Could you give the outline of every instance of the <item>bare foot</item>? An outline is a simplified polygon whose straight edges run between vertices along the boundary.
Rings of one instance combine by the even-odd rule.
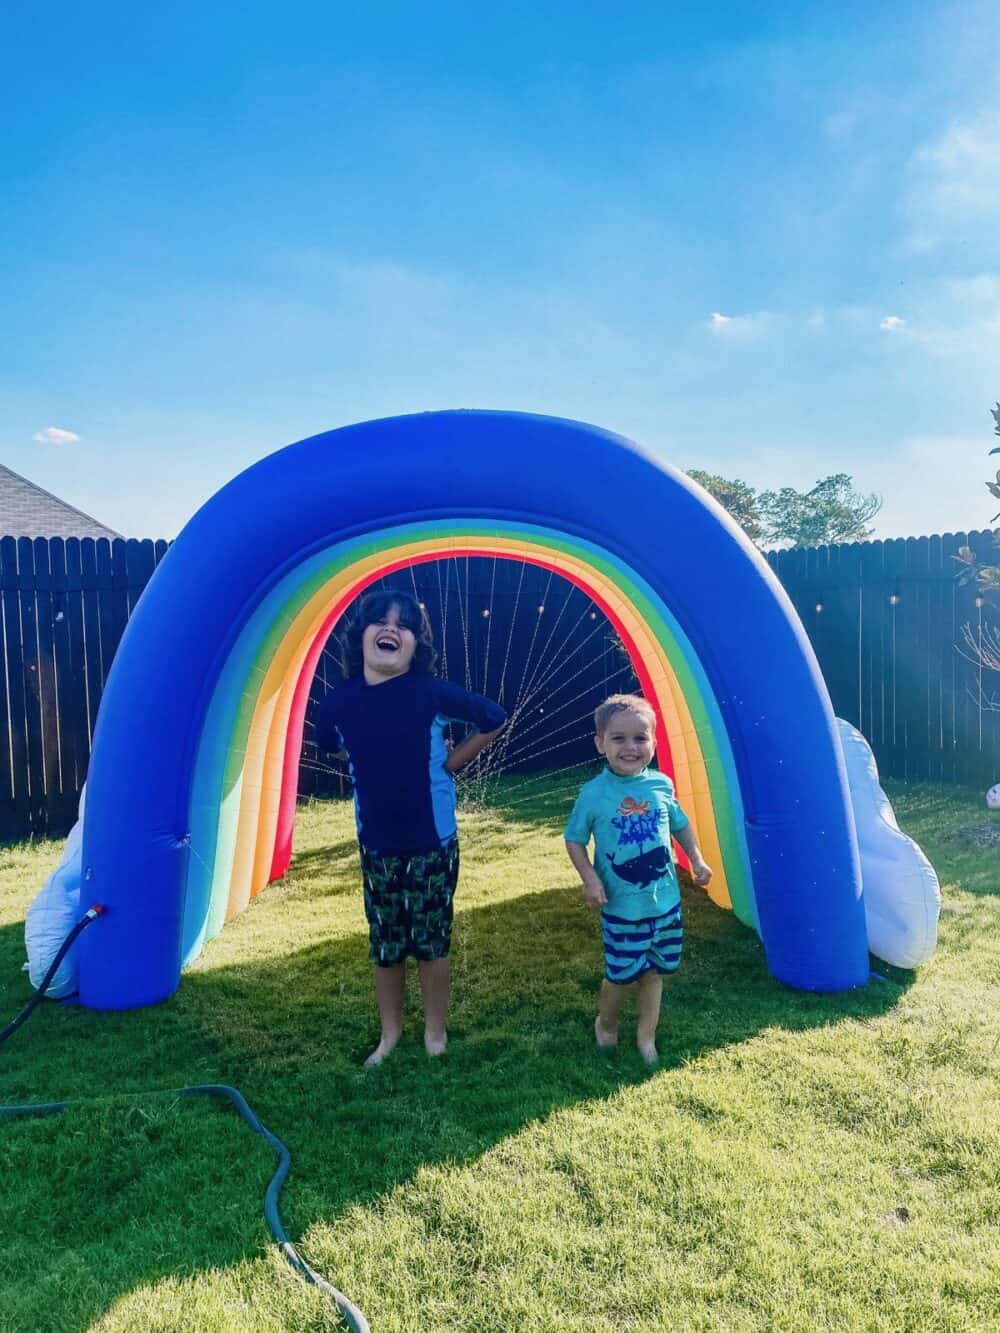
[[[606,1050],[615,1048],[618,1043],[618,1035],[617,1030],[609,1032],[601,1025],[600,1015],[595,1020],[594,1026],[595,1038],[598,1048]]]
[[[658,1051],[654,1040],[637,1042],[639,1052],[641,1057],[647,1065],[653,1065],[657,1063],[659,1058]]]
[[[432,1034],[425,1031],[424,1041],[426,1053],[430,1056],[434,1057],[442,1055],[447,1049],[448,1036],[446,1031],[436,1034]]]
[[[375,1049],[364,1062],[364,1067],[371,1068],[381,1065],[397,1044],[400,1037],[382,1038]]]

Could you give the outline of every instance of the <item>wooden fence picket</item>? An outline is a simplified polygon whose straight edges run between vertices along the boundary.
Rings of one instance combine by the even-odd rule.
[[[92,741],[98,706],[103,689],[104,674],[102,665],[100,595],[97,553],[97,542],[90,537],[80,541],[81,577],[81,611],[83,623],[83,643],[87,722],[87,738],[86,749],[88,756]]]
[[[4,708],[8,754],[6,758],[7,781],[4,788],[10,792],[4,804],[2,834],[5,842],[24,836],[24,830],[31,827],[30,799],[22,638],[20,626],[20,606],[17,540],[11,536],[0,539],[0,603],[2,607],[4,676]]]

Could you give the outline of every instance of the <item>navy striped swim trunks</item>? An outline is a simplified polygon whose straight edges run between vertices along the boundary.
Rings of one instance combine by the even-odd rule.
[[[628,920],[602,913],[602,929],[607,979],[616,984],[626,985],[632,983],[650,970],[663,974],[675,971],[680,964],[683,933],[680,903],[663,915],[636,921]]]

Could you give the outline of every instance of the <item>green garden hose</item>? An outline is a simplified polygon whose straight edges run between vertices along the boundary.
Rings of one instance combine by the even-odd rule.
[[[286,1146],[259,1119],[240,1092],[231,1086],[220,1084],[203,1084],[173,1090],[157,1091],[149,1096],[220,1096],[228,1099],[246,1123],[268,1143],[278,1158],[278,1164],[264,1194],[264,1215],[271,1233],[283,1256],[301,1277],[324,1293],[337,1307],[353,1333],[370,1333],[370,1327],[363,1313],[354,1303],[308,1264],[288,1237],[283,1225],[278,1205],[279,1195],[291,1165],[291,1156]],[[99,909],[90,913],[73,927],[36,994],[18,1017],[0,1032],[0,1045],[21,1025],[38,1004],[59,963],[79,933],[101,914]],[[33,1104],[0,1106],[0,1120],[24,1116],[42,1116],[61,1113],[78,1102],[65,1101]]]

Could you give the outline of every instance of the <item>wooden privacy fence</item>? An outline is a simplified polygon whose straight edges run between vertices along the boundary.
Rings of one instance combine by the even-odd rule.
[[[131,611],[168,546],[164,541],[20,538],[0,538],[0,841],[67,830],[76,818],[80,790],[85,779],[95,719],[106,676]],[[137,732],[154,723],[153,718],[136,718]]]
[[[1000,779],[1000,714],[984,704],[983,692],[1000,694],[1000,679],[992,681],[959,651],[964,625],[980,635],[989,609],[978,605],[975,586],[958,587],[954,554],[967,544],[984,560],[992,554],[992,534],[975,532],[769,553],[769,561],[795,604],[819,658],[837,714],[858,725],[871,741],[883,775],[984,786]],[[0,538],[0,842],[68,830],[76,815],[101,693],[119,639],[139,596],[168,547],[166,542]],[[438,562],[414,570],[410,587],[426,602],[449,678],[506,701],[528,700],[507,753],[510,767],[528,770],[572,764],[592,754],[585,713],[608,691],[630,686],[630,674],[606,622],[578,590],[534,567],[481,558]],[[342,783],[310,745],[308,723],[300,788],[305,793],[338,791]],[[339,668],[332,648],[321,660],[307,718]],[[560,674],[542,663],[542,647],[568,663]],[[155,700],[148,716],[135,718],[137,734],[156,723]]]
[[[1000,557],[989,530],[771,552],[767,558],[794,602],[819,659],[836,714],[857,726],[871,742],[882,775],[903,779],[939,781],[985,787],[1000,779],[1000,712],[989,707],[988,696],[995,695],[1000,709],[1000,674],[986,672],[966,655],[965,632],[981,644],[985,624],[1000,622],[1000,609],[984,606],[974,583],[960,587],[955,575],[961,567],[955,558],[960,547],[969,545],[983,563]]]

